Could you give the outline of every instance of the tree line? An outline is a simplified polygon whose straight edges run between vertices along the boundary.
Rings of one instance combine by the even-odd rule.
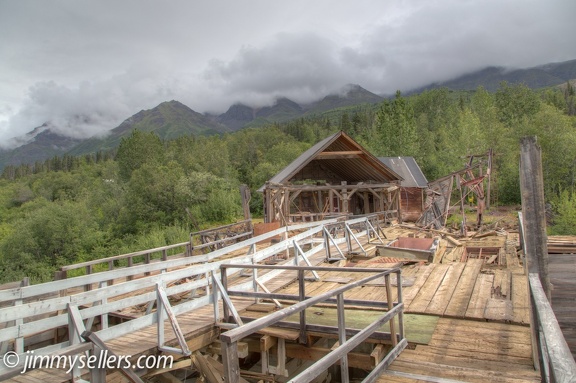
[[[123,139],[116,151],[76,157],[69,156],[57,157],[35,164],[7,167],[0,178],[0,282],[20,279],[26,275],[36,282],[50,280],[56,268],[62,265],[186,241],[191,231],[238,220],[242,215],[238,186],[246,183],[252,190],[251,210],[254,216],[262,214],[262,199],[256,190],[314,143],[339,130],[347,132],[376,156],[414,156],[430,181],[463,167],[467,155],[483,153],[490,148],[494,151],[492,206],[520,204],[518,172],[519,138],[535,134],[542,149],[547,201],[555,212],[553,231],[557,233],[573,233],[576,222],[576,199],[574,195],[576,156],[576,119],[573,112],[573,95],[560,88],[535,91],[523,86],[503,83],[495,94],[480,88],[472,92],[454,92],[447,89],[437,89],[407,96],[398,93],[380,104],[343,108],[324,114],[218,136],[185,136],[164,142],[156,134],[137,131]]]

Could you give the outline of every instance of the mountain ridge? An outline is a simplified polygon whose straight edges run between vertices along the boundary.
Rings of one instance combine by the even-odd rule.
[[[561,84],[576,78],[576,59],[567,61],[554,63],[550,63],[534,67],[522,69],[513,69],[495,66],[489,66],[473,72],[465,74],[444,82],[434,83],[411,90],[406,94],[416,94],[426,90],[444,87],[454,90],[474,90],[481,86],[490,92],[495,92],[503,81],[513,84],[523,83],[530,88],[535,89],[553,86]]]
[[[231,132],[248,127],[258,127],[273,123],[286,122],[296,118],[311,117],[321,117],[340,108],[366,104],[378,104],[388,96],[375,94],[355,84],[349,84],[336,93],[327,95],[316,101],[306,104],[300,104],[285,97],[278,97],[272,105],[257,107],[250,107],[239,102],[230,106],[227,111],[219,115],[202,114],[175,100],[163,102],[154,108],[140,111],[128,118],[101,138],[96,137],[80,140],[68,137],[52,131],[48,122],[17,139],[25,144],[11,150],[0,150],[0,171],[7,165],[17,165],[47,159],[57,155],[79,155],[114,149],[133,129],[137,129],[158,134],[163,139],[168,140],[186,134],[207,135]],[[491,92],[496,91],[502,80],[511,83],[524,83],[531,88],[538,88],[556,86],[576,78],[576,59],[562,62],[550,63],[526,69],[510,69],[494,66],[484,68],[444,82],[430,84],[420,88],[402,92],[409,95],[436,88],[444,87],[454,90],[474,90],[481,86]]]

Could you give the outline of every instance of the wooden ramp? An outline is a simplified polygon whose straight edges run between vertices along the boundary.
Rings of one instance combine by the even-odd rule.
[[[413,350],[404,350],[377,382],[401,382],[405,383],[422,382],[449,382],[453,381],[486,383],[484,382],[505,383],[540,382],[540,374],[534,370],[531,355],[530,331],[528,327],[508,324],[444,318],[440,318],[429,345],[419,345]]]

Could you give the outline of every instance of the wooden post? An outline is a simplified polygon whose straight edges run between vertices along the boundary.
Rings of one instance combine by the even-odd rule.
[[[486,205],[486,209],[490,209],[491,203],[491,183],[492,163],[492,159],[493,151],[491,147],[488,152],[487,177],[488,176],[487,186]]]
[[[525,246],[524,253],[525,251],[528,273],[538,273],[544,290],[549,301],[551,301],[551,294],[550,281],[548,273],[548,258],[546,224],[541,150],[536,141],[536,137],[525,137],[521,139],[520,166],[520,178],[523,221],[524,219]]]
[[[346,187],[347,183],[347,181],[342,181],[341,184],[343,187],[342,191],[341,189],[342,199],[342,213],[347,214],[348,214],[349,210],[348,201],[349,203],[348,196],[348,191]]]
[[[250,220],[251,218],[250,210],[249,205],[251,198],[250,190],[248,186],[244,184],[240,185],[240,191],[242,202],[243,211],[245,220]]]

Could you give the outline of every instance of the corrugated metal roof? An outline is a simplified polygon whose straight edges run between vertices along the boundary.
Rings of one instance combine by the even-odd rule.
[[[320,141],[302,154],[285,168],[269,180],[270,183],[281,184],[287,183],[292,179],[309,164],[321,153],[326,152],[353,151],[360,151],[363,153],[354,158],[345,158],[323,159],[317,161],[322,161],[322,166],[328,171],[339,176],[344,180],[351,182],[364,182],[369,181],[382,182],[401,181],[402,177],[364,149],[349,136],[340,131]],[[258,191],[263,192],[266,185],[263,185]]]
[[[429,183],[413,157],[379,157],[378,159],[383,162],[386,166],[390,168],[400,175],[403,179],[400,186],[407,187],[415,187],[426,188]]]

